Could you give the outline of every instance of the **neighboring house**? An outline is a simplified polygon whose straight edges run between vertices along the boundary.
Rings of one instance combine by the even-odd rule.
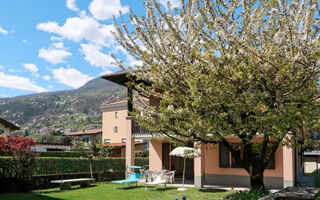
[[[248,174],[244,169],[240,168],[232,157],[230,152],[222,145],[204,144],[200,147],[201,157],[186,161],[186,178],[194,180],[195,187],[200,188],[204,185],[244,186],[247,187],[250,181]],[[127,110],[132,110],[133,106],[131,101],[113,104],[114,109],[109,108],[109,113],[105,113],[104,124],[116,116],[115,112],[118,112],[118,117],[121,116],[121,136],[117,139],[126,138],[126,166],[134,165],[134,140],[142,138],[149,140],[149,170],[155,170],[164,169],[175,170],[177,175],[182,174],[183,159],[177,157],[169,156],[169,154],[175,147],[172,143],[154,138],[152,133],[142,133],[134,128],[134,124],[131,118],[128,114]],[[279,146],[275,154],[275,158],[269,163],[269,167],[264,171],[264,182],[267,187],[276,188],[280,188],[297,185],[303,175],[303,163],[300,150]],[[119,84],[125,86],[129,79],[126,72],[119,72],[101,76],[105,79]],[[239,145],[238,138],[232,136],[225,138],[233,145]],[[160,102],[156,99],[150,97],[148,105],[157,106]],[[262,137],[256,137],[253,142],[258,142],[262,140]],[[128,87],[128,95],[132,97],[132,90]],[[104,134],[103,138],[108,142],[108,138]],[[113,130],[112,124],[108,129]],[[130,77],[131,80],[135,77]]]
[[[101,105],[102,115],[102,141],[105,145],[113,147],[110,151],[111,157],[125,157],[126,153],[126,118],[128,115],[128,107],[126,99],[125,101],[120,101],[112,103]],[[145,150],[146,146],[146,142],[144,142],[143,138],[137,138],[134,140],[135,144],[133,152],[140,154]],[[134,128],[139,129],[140,127],[135,124]]]
[[[36,145],[31,147],[31,149],[37,151],[35,152],[51,151],[70,151],[72,146],[72,145],[53,144],[41,144],[37,143]]]
[[[20,129],[20,128],[9,122],[1,118],[0,119],[0,135],[3,134],[8,135],[6,134],[11,134],[12,132]]]
[[[100,141],[102,136],[102,129],[100,128],[96,128],[98,129],[93,129],[85,130],[74,132],[65,133],[65,135],[70,136],[72,136],[74,140],[78,139],[85,142],[98,141]]]
[[[320,172],[320,151],[318,150],[313,150],[315,151],[305,152],[304,153],[304,172],[307,173],[315,173],[319,174]]]

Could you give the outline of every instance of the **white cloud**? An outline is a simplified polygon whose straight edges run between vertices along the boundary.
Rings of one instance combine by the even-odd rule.
[[[75,1],[77,0],[66,0],[66,7],[69,9],[74,11],[78,11],[80,9],[75,5]]]
[[[51,85],[47,86],[51,89],[54,87]]]
[[[54,48],[50,47],[46,49],[45,48],[41,48],[38,53],[38,56],[53,64],[56,64],[64,62],[64,59],[67,57],[72,56],[72,53],[69,52],[65,50],[61,49],[56,49]]]
[[[74,68],[63,68],[61,67],[58,69],[53,70],[53,77],[60,83],[64,84],[73,88],[79,88],[90,80],[94,78],[82,73]]]
[[[1,65],[0,64],[0,69],[4,69],[5,68]]]
[[[179,8],[181,4],[180,5],[180,0],[160,0],[160,4],[164,6],[166,9],[167,7],[167,2],[170,1],[172,9],[173,8],[178,7]]]
[[[28,43],[28,40],[24,39],[21,41],[24,43]]]
[[[128,12],[129,10],[129,8],[125,6],[122,6],[120,0],[93,0],[89,6],[89,9],[94,18],[95,18],[98,20],[104,20],[109,19],[113,17],[113,15],[118,16],[119,16],[119,11],[120,11],[124,14]]]
[[[6,30],[0,27],[0,33],[4,35],[8,35],[6,34],[10,33]]]
[[[25,63],[27,64],[23,64],[23,67],[29,71],[34,74],[38,72],[38,68],[35,64]]]
[[[105,25],[101,24],[91,17],[87,16],[80,17],[75,17],[66,19],[65,25],[59,26],[57,22],[50,22],[40,23],[37,25],[37,29],[51,33],[57,34],[64,38],[78,42],[85,40],[107,46],[115,42],[114,41],[113,36],[111,32],[114,28],[113,25]],[[108,43],[105,42],[108,40]]]
[[[46,92],[47,90],[33,83],[28,79],[23,77],[12,75],[7,75],[1,72],[0,73],[0,86],[3,87],[12,88],[17,89],[30,91],[37,92]]]
[[[63,42],[55,42],[57,43],[52,43],[53,46],[58,49],[63,49],[64,47],[64,46]]]
[[[48,81],[52,78],[50,76],[46,75],[42,77],[43,79]]]
[[[62,41],[62,38],[60,37],[53,36],[49,38],[51,39],[49,40],[54,41]]]
[[[110,55],[105,54],[101,52],[102,47],[92,44],[81,44],[81,51],[85,56],[85,60],[87,60],[92,66],[101,67],[104,69],[105,69],[108,67],[113,67],[111,68],[118,67],[115,65],[111,63],[115,61],[114,60]]]

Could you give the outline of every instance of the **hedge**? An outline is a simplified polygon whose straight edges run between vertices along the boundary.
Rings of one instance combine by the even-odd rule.
[[[33,175],[50,175],[65,174],[80,173],[89,172],[89,160],[85,158],[70,158],[48,157],[37,157],[36,162],[35,169]],[[125,171],[125,158],[105,158],[101,159],[95,159],[93,165],[93,172],[101,172],[105,170],[111,169],[115,171]],[[148,165],[148,158],[136,158],[135,161],[136,165],[141,166]],[[8,157],[1,157],[0,159],[5,162],[0,162],[0,164],[4,164],[7,166],[12,164],[12,158]],[[0,172],[2,167],[0,165]]]
[[[37,152],[39,158],[40,157],[82,157],[82,153],[78,151],[68,151],[70,152],[64,151],[46,151],[42,152]]]

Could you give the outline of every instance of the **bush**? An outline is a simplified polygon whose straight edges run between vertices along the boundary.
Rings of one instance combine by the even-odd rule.
[[[35,161],[34,169],[33,171],[32,182],[28,184],[29,188],[33,189],[55,187],[58,185],[49,184],[51,180],[58,179],[77,178],[90,177],[89,166],[89,160],[85,158],[74,158],[68,157],[64,158],[60,157],[37,157]],[[94,159],[93,168],[94,173],[94,177],[98,180],[102,180],[106,176],[112,180],[123,179],[125,176],[125,158],[105,158],[101,159]],[[14,191],[6,186],[12,185],[16,187],[19,182],[16,177],[14,162],[12,158],[7,156],[8,157],[0,157],[0,173],[2,172],[1,169],[6,168],[6,173],[8,176],[8,178],[0,180],[2,188],[0,190],[5,191]],[[144,166],[148,165],[148,158],[135,158],[135,164],[140,166]],[[114,170],[114,173],[108,173],[108,169]]]
[[[269,194],[269,191],[266,189],[250,189],[252,190],[239,191],[235,192],[224,197],[223,199],[230,200],[258,200],[260,198],[265,196]]]
[[[14,137],[9,135],[3,136],[0,137],[0,155],[9,157],[11,161],[0,160],[0,190],[4,190],[4,191],[8,190],[14,192],[21,192],[19,191],[27,192],[31,188],[27,187],[30,185],[32,178],[32,174],[34,169],[36,153],[32,150],[31,151],[31,146],[35,145],[34,140],[30,138]]]
[[[86,173],[90,171],[89,166],[89,160],[86,158],[76,158],[46,157],[40,157],[36,158],[33,175],[57,175],[61,174],[82,173]],[[103,172],[104,170],[111,169],[115,171],[125,171],[125,158],[105,158],[101,159],[94,159],[93,164],[93,172]],[[6,166],[8,173],[13,173],[9,176],[14,178],[14,167],[13,163],[12,158],[8,157],[2,157],[0,160],[0,169],[5,166]],[[135,161],[136,165],[141,166],[148,165],[148,158],[136,158]]]

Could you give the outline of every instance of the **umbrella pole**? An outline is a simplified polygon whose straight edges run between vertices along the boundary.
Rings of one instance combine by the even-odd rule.
[[[186,161],[186,157],[184,157],[184,164],[183,177],[183,188],[184,188],[185,174]]]

